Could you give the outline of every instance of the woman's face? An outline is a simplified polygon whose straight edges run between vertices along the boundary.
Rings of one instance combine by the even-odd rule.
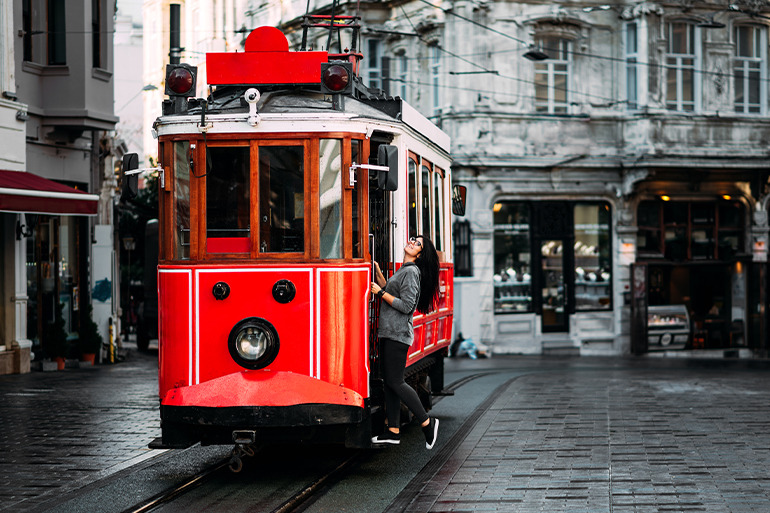
[[[415,258],[421,253],[422,249],[422,237],[411,237],[408,242],[404,250],[406,254],[411,256]]]

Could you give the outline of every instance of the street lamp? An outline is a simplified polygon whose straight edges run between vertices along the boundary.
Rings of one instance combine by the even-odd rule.
[[[545,53],[538,47],[534,45],[530,45],[529,50],[523,54],[523,57],[531,61],[541,61],[549,59],[549,56]]]

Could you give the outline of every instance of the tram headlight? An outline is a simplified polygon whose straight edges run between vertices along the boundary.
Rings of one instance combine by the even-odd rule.
[[[265,367],[274,361],[278,353],[279,345],[278,335],[274,327],[266,320],[254,317],[244,319],[235,325],[230,334],[228,342],[229,352],[237,364],[249,369],[259,369]]]

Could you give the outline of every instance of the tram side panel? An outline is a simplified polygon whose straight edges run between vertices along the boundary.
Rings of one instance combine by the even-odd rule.
[[[318,309],[319,369],[320,379],[355,391],[364,397],[369,397],[368,338],[368,295],[371,273],[368,265],[357,268],[318,268]]]
[[[189,269],[159,269],[158,274],[159,306],[159,392],[161,400],[168,390],[193,384],[193,334],[192,285],[193,272]]]

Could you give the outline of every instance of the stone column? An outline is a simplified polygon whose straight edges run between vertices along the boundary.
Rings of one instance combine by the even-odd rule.
[[[14,335],[13,341],[14,361],[14,373],[25,373],[30,372],[30,361],[35,355],[31,353],[32,341],[27,338],[27,301],[28,303],[26,276],[26,262],[27,258],[26,245],[26,238],[19,240],[14,240]]]

